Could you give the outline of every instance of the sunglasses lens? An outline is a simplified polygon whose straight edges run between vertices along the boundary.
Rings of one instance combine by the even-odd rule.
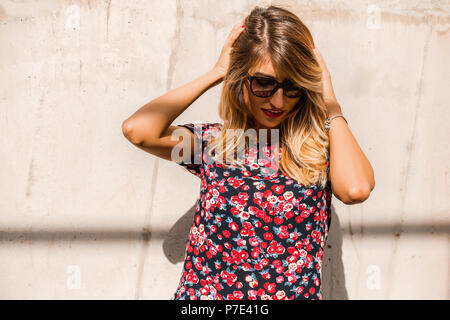
[[[252,90],[255,95],[261,97],[266,97],[270,96],[273,90],[276,86],[276,82],[270,79],[264,78],[255,78],[252,82]]]
[[[265,77],[254,77],[251,83],[251,89],[254,95],[260,97],[270,97],[274,92],[274,90],[277,86],[277,82],[273,79]],[[285,95],[290,98],[296,98],[301,96],[303,91],[301,87],[299,87],[291,82],[285,87],[284,92]]]

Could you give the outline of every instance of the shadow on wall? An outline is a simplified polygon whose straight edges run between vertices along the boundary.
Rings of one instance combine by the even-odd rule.
[[[163,251],[165,255],[170,262],[174,264],[184,261],[185,253],[189,232],[194,220],[194,218],[196,207],[195,203],[181,218],[177,220],[170,230],[167,233],[164,239],[163,244]]]
[[[345,286],[345,277],[342,259],[342,246],[343,238],[339,219],[332,205],[331,224],[327,239],[323,257],[322,283],[324,300],[348,300],[348,295]],[[193,223],[196,207],[195,203],[173,226],[166,235],[163,242],[163,251],[168,260],[174,264],[184,261],[186,246],[190,229]]]
[[[325,246],[322,264],[322,276],[323,298],[325,300],[348,300],[348,294],[345,285],[345,276],[342,258],[342,245],[343,241],[342,230],[339,218],[334,209],[333,204],[331,207],[331,223],[329,232],[327,238],[327,242]]]

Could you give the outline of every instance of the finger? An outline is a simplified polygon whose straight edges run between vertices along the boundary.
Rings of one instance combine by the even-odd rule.
[[[244,26],[243,22],[240,22],[236,24],[234,30],[234,32],[238,35],[246,28],[242,27]]]
[[[320,54],[320,53],[316,47],[315,49],[314,47],[313,52],[317,60],[320,65],[322,64],[322,60]]]
[[[233,29],[230,34],[229,39],[231,43],[235,43],[234,42],[240,35],[245,28],[243,28],[241,22],[238,22],[233,28]]]
[[[233,29],[237,30],[238,32],[239,30],[239,33],[244,29],[243,26],[245,22],[245,18],[244,18],[235,24]]]
[[[245,28],[242,28],[243,23],[244,25],[245,19],[244,17],[243,19],[236,23],[232,28],[225,42],[225,45],[230,47],[231,46],[232,47],[235,42],[244,29]]]
[[[320,51],[316,48],[313,49],[313,51],[322,70],[326,72],[328,70],[326,64]]]

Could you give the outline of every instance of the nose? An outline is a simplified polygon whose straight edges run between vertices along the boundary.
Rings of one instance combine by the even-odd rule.
[[[277,109],[282,109],[283,105],[284,105],[284,101],[283,88],[278,88],[278,89],[275,93],[271,98],[270,101],[274,107],[279,108]]]

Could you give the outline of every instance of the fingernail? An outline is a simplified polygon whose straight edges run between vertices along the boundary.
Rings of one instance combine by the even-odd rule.
[[[244,26],[246,25],[242,25],[242,28],[246,27]]]

